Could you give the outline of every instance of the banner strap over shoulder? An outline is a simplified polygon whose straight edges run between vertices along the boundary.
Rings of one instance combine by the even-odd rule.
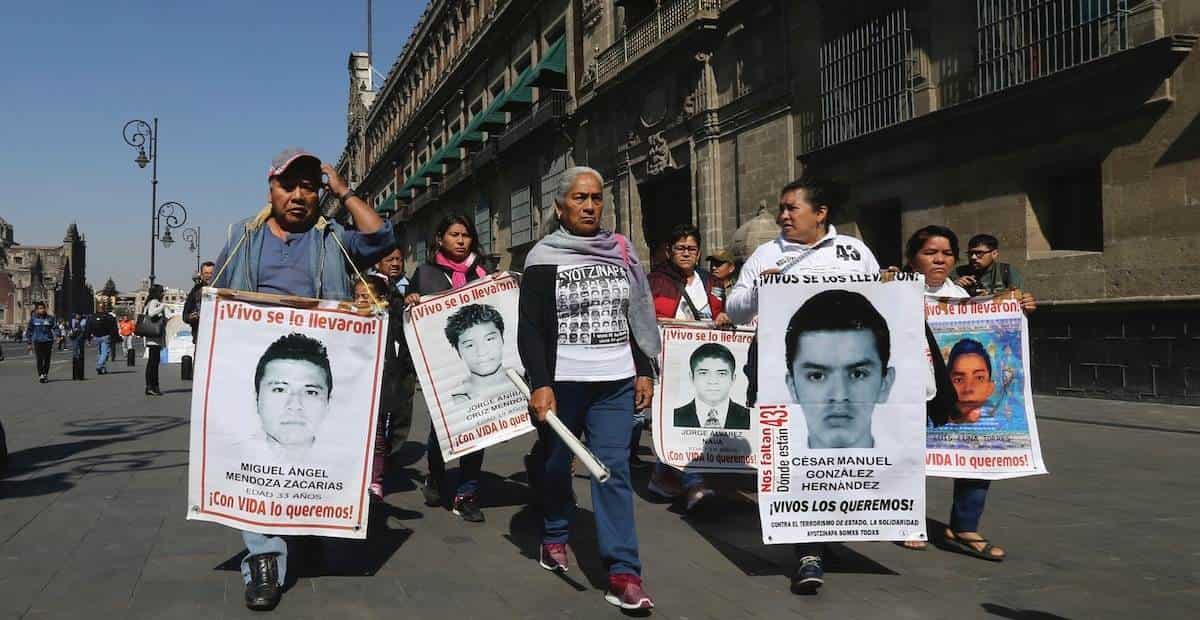
[[[213,278],[212,282],[215,284],[236,255],[245,240],[246,236],[248,235],[248,231],[244,230],[242,235],[232,251],[230,253],[223,265],[222,265]]]
[[[365,286],[374,308],[380,308],[382,304],[376,297],[371,287],[343,245],[336,230],[331,234],[344,256],[351,266],[355,274],[361,283]]]

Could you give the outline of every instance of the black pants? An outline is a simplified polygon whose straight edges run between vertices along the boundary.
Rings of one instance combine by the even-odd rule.
[[[160,355],[162,347],[158,345],[148,344],[147,348],[149,352],[145,372],[145,381],[147,389],[159,389],[159,373]]]
[[[36,360],[37,375],[49,375],[51,353],[53,344],[52,342],[37,342],[33,344]]]

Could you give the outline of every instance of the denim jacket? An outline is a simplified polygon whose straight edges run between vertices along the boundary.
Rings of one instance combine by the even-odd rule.
[[[372,264],[394,249],[394,237],[391,233],[391,223],[385,220],[383,233],[393,240],[385,249],[362,242],[362,235],[346,229],[336,222],[319,217],[315,225],[305,233],[302,243],[310,245],[307,254],[310,260],[308,272],[313,280],[313,288],[320,299],[337,300],[350,300],[353,296],[353,287],[345,259],[333,235],[338,235],[359,267]],[[242,220],[232,227],[225,246],[216,262],[220,275],[212,286],[247,291],[258,291],[258,268],[265,235],[272,234],[266,223],[271,214],[271,207],[267,206],[254,217]]]
[[[39,317],[35,315],[30,318],[26,331],[26,342],[33,343],[54,342],[57,330],[57,320],[52,316]]]

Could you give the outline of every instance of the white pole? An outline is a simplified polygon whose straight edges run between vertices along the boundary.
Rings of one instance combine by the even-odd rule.
[[[594,456],[575,436],[558,417],[552,410],[546,413],[545,421],[550,427],[562,440],[598,483],[606,483],[610,477],[610,470]],[[511,381],[528,399],[531,395],[529,388],[520,375],[515,370],[510,368],[506,372]]]

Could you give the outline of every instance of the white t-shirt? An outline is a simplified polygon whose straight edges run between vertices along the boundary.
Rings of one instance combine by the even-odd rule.
[[[940,287],[934,288],[927,286],[925,288],[925,293],[926,298],[966,298],[970,297],[966,290],[947,278]]]
[[[555,285],[557,330],[558,338],[555,371],[555,381],[599,382],[626,379],[636,375],[629,335],[628,312],[630,301],[630,289],[625,270],[621,267],[605,264],[558,266]]]
[[[810,246],[788,241],[781,236],[758,247],[744,264],[737,282],[729,293],[725,303],[725,311],[734,322],[740,325],[748,325],[758,315],[758,292],[757,281],[762,272],[773,268],[785,273],[837,273],[874,274],[880,272],[879,265],[869,248],[861,241],[855,238],[838,234],[832,224],[826,236],[816,243]]]
[[[691,282],[686,285],[685,292],[699,312],[700,316],[693,316],[690,306],[682,295],[674,318],[684,320],[708,320],[713,318],[711,309],[708,299],[708,295],[701,277],[697,274],[693,274]]]

